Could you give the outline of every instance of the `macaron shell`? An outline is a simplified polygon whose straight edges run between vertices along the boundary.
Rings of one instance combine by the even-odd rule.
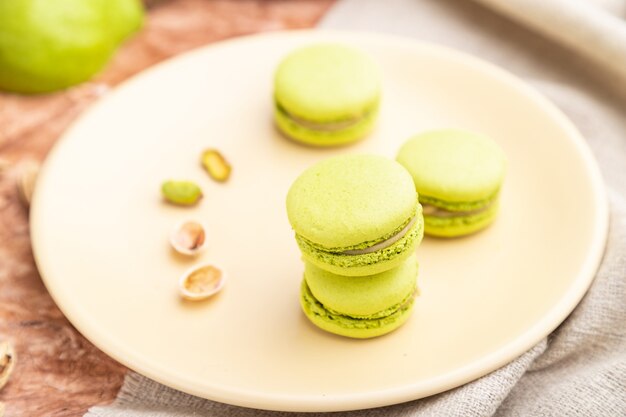
[[[495,219],[499,210],[499,205],[496,200],[487,210],[479,214],[464,216],[444,218],[439,218],[431,216],[424,216],[424,233],[430,236],[450,238],[463,236],[475,233],[484,229],[492,223]]]
[[[291,186],[287,196],[287,214],[292,227],[298,235],[330,251],[355,247],[368,242],[375,242],[402,226],[414,215],[418,202],[414,184],[410,174],[397,162],[380,156],[370,155],[341,155],[324,160],[304,171]]]
[[[311,121],[320,122],[353,119],[376,107],[380,97],[380,74],[377,66],[366,54],[357,49],[339,44],[317,44],[298,49],[289,54],[279,65],[275,73],[274,86],[275,100],[290,113]]]
[[[427,132],[415,136],[406,142],[399,151],[397,159],[412,175],[417,191],[421,195],[449,202],[470,202],[487,199],[498,192],[505,174],[505,156],[497,144],[487,137],[468,131],[453,129],[447,129]]]
[[[317,301],[308,288],[304,279],[301,289],[300,303],[303,311],[307,318],[316,326],[328,332],[346,337],[363,339],[377,337],[391,332],[399,328],[410,318],[414,303],[414,298],[411,298],[408,303],[391,315],[383,318],[367,320],[368,319],[353,319],[347,316],[335,315],[324,308],[322,304]]]
[[[348,144],[362,139],[366,136],[373,130],[378,112],[378,109],[372,109],[364,116],[352,125],[346,128],[335,131],[327,131],[311,129],[295,122],[279,109],[275,109],[274,118],[277,127],[283,134],[292,139],[309,145],[321,147],[335,146]]]
[[[390,308],[394,311],[414,292],[417,284],[418,266],[416,256],[414,253],[410,258],[397,267],[378,274],[359,277],[350,277],[334,274],[319,268],[311,263],[305,263],[305,271],[304,276],[310,290],[316,299],[328,309],[353,317],[386,316]]]

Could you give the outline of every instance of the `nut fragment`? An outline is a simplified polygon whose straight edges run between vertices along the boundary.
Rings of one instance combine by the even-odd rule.
[[[31,160],[27,160],[20,163],[17,168],[16,184],[20,200],[25,207],[29,207],[39,171],[39,164],[35,161]]]
[[[199,186],[190,181],[182,181],[171,180],[163,182],[161,189],[162,194],[166,200],[174,204],[191,206],[195,204],[202,198],[203,194]]]
[[[13,370],[16,360],[14,351],[12,345],[8,342],[0,342],[0,390],[4,387],[8,380]]]
[[[187,220],[177,225],[172,231],[170,235],[170,242],[173,248],[178,252],[187,255],[195,255],[205,249],[207,244],[206,235],[206,228],[200,223],[195,221]]]
[[[202,164],[212,178],[219,182],[225,182],[229,178],[232,168],[228,162],[218,150],[214,149],[208,149],[203,152],[201,159]]]
[[[221,290],[225,282],[225,276],[221,269],[211,264],[204,264],[187,272],[180,278],[179,285],[180,293],[183,298],[190,300],[200,300],[205,299],[215,294]]]

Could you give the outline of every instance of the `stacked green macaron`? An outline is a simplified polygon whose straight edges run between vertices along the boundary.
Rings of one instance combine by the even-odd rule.
[[[297,141],[314,146],[332,146],[350,143],[365,137],[373,128],[377,117],[380,98],[380,78],[378,68],[370,58],[358,49],[338,44],[316,44],[298,49],[288,55],[279,65],[275,73],[274,86],[274,119],[279,130],[287,136]]]
[[[300,303],[305,314],[313,323],[322,329],[339,335],[356,338],[367,338],[379,336],[393,331],[406,322],[410,316],[417,291],[417,280],[418,266],[415,254],[395,268],[376,274],[359,277],[350,277],[334,274],[318,267],[311,263],[305,261],[305,272],[301,287]]]
[[[287,195],[287,212],[305,263],[305,270],[301,293],[301,305],[308,318],[321,329],[345,336],[363,338],[378,336],[394,330],[407,320],[412,310],[414,296],[416,292],[417,264],[414,253],[423,236],[423,223],[422,212],[411,176],[399,163],[383,157],[370,155],[345,155],[327,159],[308,169],[295,180]]]
[[[412,175],[423,209],[426,234],[441,237],[455,237],[470,234],[483,229],[492,223],[496,217],[498,210],[499,193],[505,173],[505,158],[502,151],[494,141],[480,134],[458,129],[445,129],[422,133],[408,140],[400,149],[397,159]]]

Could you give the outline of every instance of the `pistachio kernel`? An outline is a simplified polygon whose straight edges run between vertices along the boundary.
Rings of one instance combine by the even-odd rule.
[[[163,197],[169,202],[179,205],[191,206],[195,204],[202,198],[203,194],[199,186],[190,181],[186,181],[168,180],[163,183],[161,189]]]
[[[208,149],[203,152],[201,159],[202,165],[213,179],[219,182],[225,182],[229,178],[232,168],[228,161],[223,156],[217,149]]]

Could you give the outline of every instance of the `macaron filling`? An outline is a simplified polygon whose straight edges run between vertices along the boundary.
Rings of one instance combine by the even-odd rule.
[[[405,237],[410,234],[416,224],[422,222],[417,222],[418,217],[421,217],[422,207],[418,202],[412,215],[408,218],[399,226],[391,232],[384,235],[377,239],[363,242],[351,246],[343,247],[325,247],[313,242],[299,234],[295,235],[297,240],[318,251],[341,255],[355,256],[363,254],[371,253],[383,250],[397,243]],[[350,253],[361,250],[368,251],[360,253]],[[368,249],[376,247],[373,251]]]
[[[442,200],[438,198],[428,196],[423,194],[419,194],[419,201],[422,205],[424,209],[424,215],[433,216],[433,210],[430,206],[440,210],[442,215],[444,211],[452,213],[460,213],[464,212],[474,214],[478,214],[481,209],[488,210],[490,206],[498,200],[499,194],[499,189],[492,194],[484,199],[469,201],[454,202]],[[444,214],[442,217],[446,217]]]
[[[417,286],[406,296],[403,301],[382,311],[366,316],[356,316],[343,314],[332,309],[324,305],[314,296],[305,280],[302,281],[302,295],[303,307],[307,313],[329,322],[333,322],[344,328],[361,329],[370,329],[383,327],[395,321],[403,314],[412,307],[418,292]]]
[[[424,215],[424,228],[425,232],[433,236],[446,237],[451,237],[460,236],[476,232],[491,224],[495,220],[499,207],[498,201],[496,200],[482,211],[473,214],[461,216],[439,217]]]
[[[466,217],[478,215],[487,211],[488,211],[495,202],[494,199],[487,204],[482,207],[473,210],[455,211],[448,210],[444,208],[429,204],[424,203],[422,206],[423,208],[423,215],[428,217],[443,218]]]
[[[447,237],[458,236],[475,232],[485,227],[493,221],[498,210],[499,192],[497,191],[489,197],[478,201],[462,202],[447,202],[423,195],[419,195],[419,199],[423,207],[425,233],[435,236]]]
[[[422,222],[421,207],[418,203],[419,208],[417,214],[409,219],[393,232],[376,241],[366,242],[347,248],[323,248],[296,233],[296,240],[304,258],[310,262],[321,268],[337,274],[352,276],[369,275],[390,269],[398,265],[409,256],[422,239],[424,232],[424,220]],[[390,239],[398,235],[394,243],[378,246],[375,250],[368,253],[350,255],[343,252],[353,250],[364,250],[375,246]],[[401,233],[405,228],[409,229],[405,233]],[[414,218],[414,224],[410,224]]]
[[[373,116],[377,112],[374,110],[366,111],[360,115],[350,118],[339,120],[321,122],[309,120],[293,114],[287,111],[280,103],[276,102],[276,110],[292,123],[306,130],[318,132],[331,133],[343,131],[352,127]]]
[[[404,237],[411,229],[415,224],[416,220],[416,216],[413,216],[410,220],[408,224],[402,229],[394,235],[383,241],[372,246],[361,249],[354,249],[342,251],[341,253],[347,255],[360,255],[372,253],[386,248],[392,245]]]

